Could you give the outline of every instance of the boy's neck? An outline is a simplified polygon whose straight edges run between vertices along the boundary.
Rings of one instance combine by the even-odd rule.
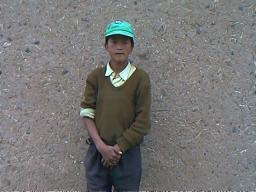
[[[121,72],[128,64],[128,60],[124,62],[117,62],[111,61],[109,62],[110,66],[112,69],[116,74]]]

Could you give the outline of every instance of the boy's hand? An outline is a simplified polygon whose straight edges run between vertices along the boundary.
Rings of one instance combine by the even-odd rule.
[[[116,162],[107,161],[102,158],[101,163],[102,161],[103,166],[111,169],[118,163]]]
[[[102,157],[102,161],[101,161],[104,167],[112,168],[114,166],[118,163],[121,157],[122,153],[118,145],[112,146],[104,145],[99,148],[99,150],[103,158]]]
[[[101,154],[104,160],[110,165],[110,164],[114,165],[117,164],[117,163],[121,157],[121,154],[116,147],[107,145],[105,144],[101,145],[98,149],[98,150]]]
[[[119,144],[117,144],[113,146],[116,153],[122,155],[122,152],[118,145]]]

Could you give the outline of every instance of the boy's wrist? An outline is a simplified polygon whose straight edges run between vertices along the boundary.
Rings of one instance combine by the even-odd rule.
[[[117,143],[114,147],[120,156],[121,154],[122,156],[122,152],[123,153],[121,149],[118,145]]]
[[[96,142],[95,143],[96,147],[99,152],[102,151],[102,150],[105,146],[106,144],[102,141],[98,141]]]
[[[122,137],[118,139],[117,140],[117,144],[120,149],[122,152],[123,153],[125,153],[128,148],[129,148],[127,144],[128,143],[124,141],[126,140]]]

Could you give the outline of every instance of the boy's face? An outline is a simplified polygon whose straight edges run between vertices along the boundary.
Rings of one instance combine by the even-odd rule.
[[[122,62],[127,62],[129,55],[132,51],[132,44],[130,38],[122,35],[114,35],[109,38],[107,44],[106,42],[105,47],[110,56],[112,61],[121,63]]]

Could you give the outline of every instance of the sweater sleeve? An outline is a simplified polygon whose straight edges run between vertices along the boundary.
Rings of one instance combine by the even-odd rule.
[[[92,71],[88,76],[86,82],[86,86],[84,91],[83,98],[80,105],[81,109],[86,109],[88,113],[88,109],[89,111],[94,113],[95,109],[96,109],[97,91],[97,77],[95,71]],[[85,116],[86,113],[82,114],[81,113],[84,111],[80,111],[80,116]],[[87,116],[91,118],[91,116],[89,115]]]
[[[124,152],[141,142],[145,134],[149,132],[151,124],[150,116],[151,100],[151,87],[149,78],[147,74],[145,72],[145,78],[141,78],[140,84],[136,92],[136,103],[135,120],[129,128],[123,133],[121,137],[117,139],[117,143],[120,148]]]

